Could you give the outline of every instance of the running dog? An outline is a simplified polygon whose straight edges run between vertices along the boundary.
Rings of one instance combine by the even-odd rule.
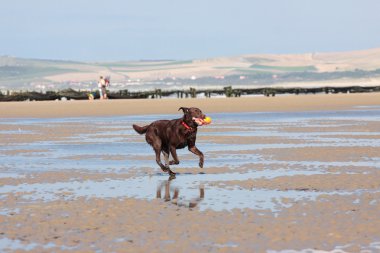
[[[199,167],[203,169],[204,159],[204,154],[195,146],[197,130],[197,127],[206,123],[204,120],[206,116],[202,112],[199,108],[191,107],[192,108],[180,107],[179,110],[182,110],[184,114],[182,118],[170,120],[157,120],[148,125],[142,127],[134,124],[133,127],[136,132],[140,134],[145,134],[146,141],[153,147],[156,157],[156,162],[164,172],[168,172],[172,177],[176,174],[170,169],[169,165],[177,165],[179,162],[176,150],[188,147],[188,150],[199,157]],[[165,160],[165,164],[162,163],[160,157],[161,151]],[[171,154],[173,160],[169,161],[169,154]]]

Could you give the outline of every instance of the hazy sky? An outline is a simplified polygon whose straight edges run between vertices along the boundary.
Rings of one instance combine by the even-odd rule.
[[[102,0],[2,0],[0,20],[0,55],[10,55],[20,57],[34,58],[97,61],[152,59],[189,59],[257,53],[294,53],[355,50],[380,47],[380,0],[161,0]]]

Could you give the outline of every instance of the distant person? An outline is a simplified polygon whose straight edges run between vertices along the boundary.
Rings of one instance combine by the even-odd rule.
[[[100,97],[100,99],[107,99],[106,86],[106,80],[102,77],[104,76],[100,76],[100,78],[98,84],[99,91]]]
[[[92,92],[88,94],[88,99],[90,100],[94,100],[94,94]]]

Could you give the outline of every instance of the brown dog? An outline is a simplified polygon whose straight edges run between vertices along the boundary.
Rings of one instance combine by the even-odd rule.
[[[153,147],[156,155],[156,161],[162,170],[169,173],[171,176],[176,174],[170,170],[169,165],[180,164],[177,156],[176,149],[181,149],[187,146],[190,151],[198,156],[199,156],[199,166],[203,169],[204,160],[204,156],[202,152],[198,150],[195,144],[198,124],[199,125],[205,124],[205,116],[199,108],[193,108],[180,107],[179,110],[182,110],[184,114],[182,118],[170,120],[157,120],[148,125],[141,127],[134,124],[133,127],[136,132],[140,134],[145,134],[146,141]],[[162,151],[165,159],[165,165],[161,163],[160,155]],[[169,154],[172,155],[173,160],[169,162]]]

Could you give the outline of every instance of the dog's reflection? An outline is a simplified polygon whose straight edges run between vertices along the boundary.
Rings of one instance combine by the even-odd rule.
[[[189,208],[193,208],[197,206],[204,198],[205,194],[205,191],[204,186],[201,185],[199,188],[199,197],[195,198],[192,199],[188,202],[183,199],[182,200],[179,196],[179,188],[177,187],[172,187],[170,186],[172,179],[168,178],[170,179],[162,182],[158,185],[156,193],[156,198],[161,199],[162,197],[162,189],[164,189],[164,195],[163,199],[168,202],[170,201],[171,203],[176,205],[179,206],[184,206]],[[172,193],[172,198],[171,196]]]

